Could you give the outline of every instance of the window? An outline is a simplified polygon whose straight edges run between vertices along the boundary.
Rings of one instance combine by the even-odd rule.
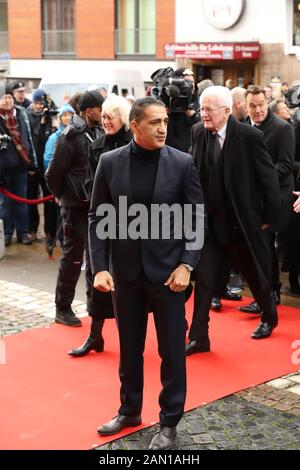
[[[116,0],[116,55],[154,55],[156,48],[155,36],[156,14],[156,0]]]
[[[7,52],[8,52],[8,30],[7,9],[7,0],[0,0],[0,53]]]
[[[75,0],[42,0],[42,24],[43,46],[43,52],[44,56],[51,55],[62,55],[64,56],[75,55]]]
[[[293,46],[300,46],[300,1],[296,1],[294,0],[294,5],[293,24]]]

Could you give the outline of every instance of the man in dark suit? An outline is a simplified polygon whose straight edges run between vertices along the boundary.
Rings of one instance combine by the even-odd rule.
[[[269,253],[264,230],[276,221],[279,204],[279,191],[277,175],[270,157],[266,151],[262,133],[256,129],[237,121],[230,115],[232,108],[232,98],[229,90],[218,86],[206,89],[200,97],[200,110],[203,122],[193,127],[192,142],[192,153],[203,189],[204,199],[208,214],[208,233],[196,272],[195,301],[193,319],[186,348],[187,355],[199,352],[206,352],[210,350],[210,343],[208,334],[209,310],[214,289],[217,284],[219,273],[230,256],[239,270],[245,277],[251,289],[260,300],[263,310],[262,320],[252,335],[253,340],[268,337],[277,325],[277,310],[271,293],[269,277]]]
[[[278,224],[268,230],[268,236],[269,248],[271,252],[271,281],[276,303],[280,305],[280,288],[281,290],[279,263],[277,253],[275,246],[276,232],[283,234],[285,233],[291,221],[294,184],[294,177],[293,172],[294,166],[295,144],[295,137],[293,128],[290,124],[277,116],[269,109],[264,88],[253,86],[248,89],[246,95],[246,101],[249,114],[249,123],[262,131],[264,135],[267,150],[271,157],[276,170],[280,189],[280,199],[281,203],[278,220]],[[262,307],[256,299],[250,305],[239,308],[243,312],[257,314],[261,313]]]
[[[183,414],[186,391],[185,346],[185,290],[189,284],[190,273],[197,265],[202,245],[200,238],[203,230],[203,199],[198,177],[190,156],[165,145],[168,118],[165,106],[154,98],[147,97],[134,103],[129,118],[134,140],[125,147],[103,154],[95,176],[90,213],[90,247],[92,266],[95,276],[94,287],[100,291],[113,293],[120,343],[120,356],[121,406],[116,417],[98,429],[98,434],[109,435],[117,433],[125,427],[140,426],[143,389],[143,358],[148,312],[153,310],[158,342],[159,354],[162,360],[161,369],[162,390],[159,397],[160,410],[160,429],[151,442],[149,449],[168,449],[173,447],[176,435],[176,426]],[[175,204],[180,211],[189,207],[193,216],[192,231],[196,237],[194,242],[188,244],[187,225],[176,221],[176,213],[155,217],[152,212],[155,207],[171,208]],[[139,225],[141,233],[136,236],[131,229]],[[112,221],[100,215],[112,211]],[[163,234],[167,223],[170,229],[170,235]],[[131,217],[140,212],[139,223]],[[108,238],[103,231],[104,226],[109,231]]]

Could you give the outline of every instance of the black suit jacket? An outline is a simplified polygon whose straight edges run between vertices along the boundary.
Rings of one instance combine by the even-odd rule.
[[[265,265],[267,253],[261,228],[262,224],[276,225],[280,204],[280,197],[278,179],[275,168],[265,146],[263,133],[257,129],[246,124],[241,123],[230,117],[228,121],[224,151],[222,153],[224,160],[224,182],[227,195],[232,206],[241,229],[256,263],[262,284],[268,285],[264,272],[263,266]],[[200,122],[192,128],[192,150],[193,158],[201,180],[203,176],[203,165],[206,149],[208,132]]]
[[[199,259],[201,246],[196,249],[189,249],[186,244],[187,240],[184,233],[181,239],[173,239],[175,225],[171,224],[170,239],[162,239],[160,230],[159,239],[126,240],[115,239],[100,240],[97,236],[97,224],[104,218],[96,214],[99,205],[107,203],[112,205],[117,211],[117,225],[119,221],[119,196],[127,196],[128,207],[133,204],[130,185],[130,159],[132,147],[130,142],[127,146],[103,154],[99,163],[94,182],[89,219],[89,238],[92,267],[94,274],[109,269],[109,250],[111,257],[113,273],[116,280],[121,282],[134,281],[140,274],[142,268],[149,281],[153,283],[162,283],[166,281],[173,270],[181,263],[187,263],[196,268]],[[202,193],[198,177],[190,156],[165,145],[161,150],[155,185],[152,200],[152,204],[186,204],[190,204],[195,215],[196,205],[203,205]],[[204,218],[198,213],[197,218],[197,225],[203,228]]]

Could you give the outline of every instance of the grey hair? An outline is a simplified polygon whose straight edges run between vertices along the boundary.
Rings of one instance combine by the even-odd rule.
[[[246,89],[241,87],[236,87],[231,90],[231,94],[233,99],[233,102],[238,101],[245,101],[246,97]]]
[[[201,95],[204,90],[209,87],[214,86],[214,82],[212,80],[208,79],[204,79],[197,84],[199,95]]]
[[[225,87],[221,86],[213,86],[205,89],[202,93],[200,97],[200,106],[204,98],[211,97],[217,98],[219,106],[225,106],[231,110],[229,111],[232,111],[233,103],[233,101],[231,93],[229,89]]]
[[[111,93],[105,100],[102,106],[102,113],[106,113],[108,115],[113,117],[118,116],[127,131],[129,128],[129,121],[130,105],[124,97]]]
[[[272,101],[271,101],[268,106],[271,111],[276,114],[277,113],[279,104],[282,103],[286,104],[285,100],[281,99],[276,99]]]

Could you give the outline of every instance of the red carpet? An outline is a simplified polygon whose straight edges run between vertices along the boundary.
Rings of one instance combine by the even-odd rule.
[[[0,397],[1,408],[0,415],[1,428],[0,449],[88,449],[112,440],[99,437],[95,432],[98,425],[107,421],[115,415],[119,405],[118,356],[117,331],[113,320],[107,321],[105,327],[105,353],[99,354],[93,353],[81,359],[72,359],[66,353],[71,347],[78,346],[86,336],[90,321],[86,318],[83,328],[74,329],[55,324],[49,328],[32,330],[5,338],[7,365],[0,365],[1,378]],[[188,369],[188,393],[186,410],[191,409],[233,393],[297,370],[300,366],[292,363],[292,343],[300,338],[300,309],[279,307],[280,323],[271,338],[259,341],[250,340],[250,335],[258,323],[258,317],[240,313],[236,309],[240,303],[223,301],[223,313],[212,313],[211,328],[212,353],[193,355],[187,359]],[[147,345],[145,355],[145,384],[143,426],[148,426],[158,420],[159,366],[152,316],[149,321]],[[192,305],[190,301],[188,307],[188,318]]]

